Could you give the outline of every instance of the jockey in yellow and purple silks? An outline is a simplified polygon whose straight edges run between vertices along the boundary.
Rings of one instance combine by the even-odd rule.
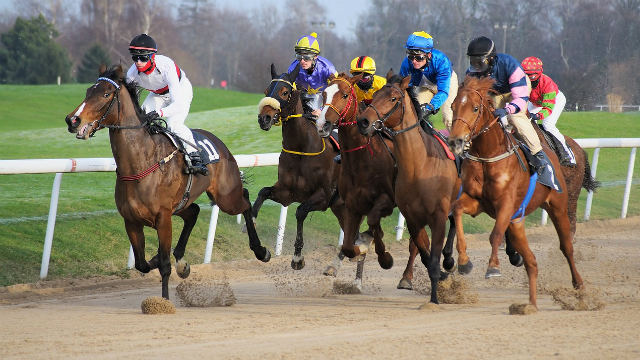
[[[449,58],[442,52],[433,48],[433,37],[424,31],[416,31],[409,36],[405,45],[407,56],[403,60],[400,70],[400,76],[404,77],[410,75],[411,80],[408,92],[416,110],[419,120],[429,122],[428,117],[442,108],[442,120],[447,129],[451,128],[453,116],[451,106],[457,94],[458,86],[457,74],[453,71]]]
[[[323,57],[319,56],[320,50],[316,33],[310,33],[312,34],[299,38],[295,45],[296,60],[293,61],[289,67],[287,72],[291,73],[300,64],[300,71],[295,81],[295,88],[302,91],[301,96],[305,112],[318,116],[323,106],[322,93],[328,84],[328,80],[331,75],[337,75],[336,69],[330,61]]]
[[[469,56],[470,66],[466,73],[472,76],[481,77],[488,76],[496,80],[493,87],[497,94],[492,96],[496,109],[493,114],[505,127],[508,122],[512,124],[533,155],[530,159],[530,164],[539,175],[539,181],[545,185],[557,189],[553,179],[553,174],[549,159],[543,150],[538,136],[526,114],[531,88],[530,81],[520,64],[520,62],[510,55],[496,52],[494,41],[486,37],[481,36],[472,40],[468,45],[467,54]]]

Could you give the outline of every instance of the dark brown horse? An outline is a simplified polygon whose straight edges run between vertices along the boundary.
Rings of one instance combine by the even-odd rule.
[[[119,212],[124,219],[125,227],[134,251],[136,269],[146,274],[157,267],[162,277],[162,297],[169,299],[168,282],[171,271],[170,255],[172,240],[172,215],[180,216],[185,222],[177,244],[173,252],[176,262],[176,271],[181,278],[189,276],[190,268],[183,258],[187,241],[196,222],[200,209],[194,202],[202,192],[206,192],[209,198],[224,212],[233,215],[242,213],[247,224],[250,247],[257,258],[265,262],[270,260],[270,252],[261,245],[251,218],[251,208],[248,191],[244,189],[236,161],[223,142],[214,135],[203,130],[195,130],[205,136],[214,145],[220,157],[220,161],[208,165],[209,175],[188,176],[183,173],[184,161],[183,156],[175,156],[178,150],[164,134],[149,135],[150,124],[139,105],[134,84],[125,84],[123,68],[118,65],[107,71],[105,65],[100,68],[100,76],[94,85],[87,89],[85,100],[65,118],[69,132],[76,134],[76,138],[86,140],[100,129],[108,128],[112,151],[117,167],[117,178],[115,188],[115,201]],[[145,258],[144,225],[156,229],[159,243],[158,252],[148,263]]]
[[[459,263],[464,264],[468,260],[462,224],[463,212],[475,216],[483,211],[496,220],[490,239],[492,250],[486,277],[499,274],[498,248],[506,231],[509,243],[523,258],[529,281],[529,304],[536,306],[536,285],[538,269],[535,257],[529,247],[525,233],[523,217],[541,206],[548,212],[560,239],[560,247],[570,266],[573,286],[580,289],[584,284],[575,266],[572,241],[575,227],[576,202],[582,185],[593,191],[597,185],[591,177],[585,152],[571,139],[567,139],[575,154],[578,165],[574,168],[567,167],[556,173],[562,193],[537,183],[528,205],[524,202],[530,182],[530,176],[524,154],[516,144],[512,134],[501,127],[493,115],[494,106],[491,98],[493,78],[476,79],[468,76],[459,90],[453,105],[454,117],[449,143],[453,151],[461,155],[465,146],[469,146],[462,168],[463,190],[461,197],[455,202],[453,212],[456,219]],[[557,158],[543,141],[543,149],[550,158],[555,169],[561,169]],[[526,205],[524,212],[518,210]]]
[[[378,131],[377,136],[370,137],[360,134],[356,125],[356,116],[363,103],[357,101],[354,87],[356,82],[361,79],[362,75],[351,77],[343,73],[331,81],[324,92],[326,104],[316,123],[320,135],[326,137],[330,135],[333,129],[339,129],[339,141],[342,155],[341,170],[338,185],[340,195],[345,202],[346,210],[344,221],[345,240],[342,248],[348,253],[354,253],[354,246],[361,223],[366,215],[369,229],[362,234],[363,237],[373,239],[380,266],[385,269],[391,268],[394,260],[386,250],[382,239],[384,234],[380,225],[381,218],[390,215],[395,207],[394,183],[397,172],[393,155],[393,141],[385,138]],[[413,265],[418,249],[412,245],[409,260],[397,288],[412,289]],[[366,249],[368,242],[364,240],[364,244],[357,244],[360,250]],[[342,249],[338,257],[344,257]]]
[[[395,186],[395,201],[406,220],[412,242],[418,247],[423,264],[427,267],[431,284],[431,302],[437,304],[437,283],[441,278],[440,263],[440,255],[443,250],[446,224],[451,205],[457,195],[460,183],[457,174],[455,163],[447,157],[446,151],[434,136],[427,135],[419,125],[415,110],[407,93],[410,77],[406,77],[400,81],[391,81],[375,93],[371,103],[359,116],[357,122],[360,133],[371,136],[377,130],[384,131],[392,137],[394,142],[394,154],[397,160],[398,171]],[[431,245],[424,226],[430,226],[432,237]],[[452,237],[448,237],[449,254],[451,253]]]
[[[294,202],[300,203],[296,211],[297,231],[291,268],[298,270],[304,268],[303,245],[303,223],[310,211],[324,211],[329,207],[336,216],[342,229],[343,223],[344,204],[337,192],[337,182],[340,166],[332,160],[338,153],[326,139],[319,137],[314,120],[304,114],[299,90],[294,90],[293,84],[300,69],[298,65],[291,73],[277,74],[275,67],[272,63],[271,68],[272,80],[265,91],[266,97],[260,100],[258,120],[261,129],[268,131],[274,125],[282,125],[282,151],[280,155],[278,167],[278,179],[273,186],[261,188],[253,207],[253,215],[256,219],[259,211],[266,198],[286,206]]]

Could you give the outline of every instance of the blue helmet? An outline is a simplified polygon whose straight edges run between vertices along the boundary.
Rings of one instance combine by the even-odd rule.
[[[421,51],[427,53],[431,52],[433,48],[433,38],[427,33],[423,31],[413,32],[408,38],[405,47],[408,50],[416,50]]]

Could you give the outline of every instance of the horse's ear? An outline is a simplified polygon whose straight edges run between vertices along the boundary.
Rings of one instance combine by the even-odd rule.
[[[270,68],[271,74],[272,79],[274,79],[278,77],[278,75],[274,64],[272,63]]]
[[[363,74],[361,73],[357,75],[350,78],[348,78],[348,80],[352,85],[359,81],[363,78]]]
[[[298,63],[294,69],[290,72],[288,76],[288,80],[293,83],[296,79],[300,71],[300,64]]]
[[[105,65],[104,63],[100,65],[98,70],[98,74],[101,75],[107,70],[107,68],[106,63]]]
[[[407,89],[411,80],[411,76],[410,75],[403,78],[401,83],[400,86],[401,89]]]
[[[389,80],[394,76],[394,73],[393,68],[390,68],[386,75],[386,79]]]
[[[124,72],[122,67],[120,64],[116,66],[114,70],[114,75],[115,73],[116,79],[117,79],[121,81],[124,79]]]

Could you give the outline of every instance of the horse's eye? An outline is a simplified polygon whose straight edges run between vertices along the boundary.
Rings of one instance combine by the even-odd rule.
[[[108,98],[110,95],[110,93],[105,93],[104,96],[104,98]]]
[[[284,96],[288,96],[289,92],[288,94],[288,91],[284,91],[282,95]]]
[[[478,112],[479,109],[476,105],[473,110],[474,112]]]
[[[393,97],[389,100],[392,102],[398,101],[397,100],[397,98],[395,97]]]
[[[342,98],[343,96],[343,99],[345,99],[350,95],[348,94],[343,94]]]

